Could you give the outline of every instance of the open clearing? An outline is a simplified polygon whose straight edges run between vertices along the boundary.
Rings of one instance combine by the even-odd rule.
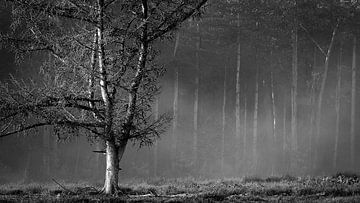
[[[21,201],[52,202],[142,202],[236,202],[244,201],[249,202],[354,202],[360,202],[360,181],[357,175],[338,174],[334,176],[324,177],[301,177],[295,178],[290,176],[276,177],[271,177],[264,179],[253,177],[212,180],[197,180],[192,178],[174,179],[155,179],[144,181],[127,181],[119,186],[120,188],[116,196],[108,196],[99,194],[100,187],[87,184],[71,184],[67,183],[61,184],[63,187],[54,183],[48,184],[8,184],[0,185],[0,202],[17,202]]]

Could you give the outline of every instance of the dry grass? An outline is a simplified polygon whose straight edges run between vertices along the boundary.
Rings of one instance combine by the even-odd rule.
[[[164,179],[160,178],[144,181],[138,180],[124,182],[120,187],[119,193],[115,196],[98,195],[99,186],[95,187],[85,183],[81,184],[63,184],[67,191],[54,183],[48,184],[10,184],[0,185],[0,200],[15,201],[23,200],[28,201],[44,201],[48,202],[55,201],[69,202],[80,201],[99,201],[110,202],[122,200],[131,201],[146,201],[150,202],[165,201],[195,202],[200,201],[208,201],[212,202],[221,201],[282,201],[301,202],[318,201],[337,202],[360,201],[360,182],[358,176],[351,174],[339,174],[329,177],[301,177],[297,178],[289,176],[277,177],[271,177],[264,179],[254,177],[250,177],[215,180],[197,180],[192,178],[174,179]]]

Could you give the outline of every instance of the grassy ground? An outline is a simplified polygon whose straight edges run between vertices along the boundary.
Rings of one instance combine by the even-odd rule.
[[[0,202],[6,201],[9,202],[30,201],[43,202],[120,202],[124,201],[131,202],[197,202],[237,202],[241,201],[250,202],[313,202],[360,202],[360,179],[358,176],[346,174],[337,174],[336,176],[328,177],[303,177],[295,178],[290,176],[278,177],[271,177],[266,179],[262,179],[254,177],[247,177],[239,179],[205,180],[196,180],[191,178],[181,179],[156,179],[145,181],[130,181],[122,184],[120,190],[116,196],[109,196],[98,194],[99,187],[93,186],[86,184],[63,184],[64,188],[56,184],[30,184],[26,185],[12,184],[0,185]]]

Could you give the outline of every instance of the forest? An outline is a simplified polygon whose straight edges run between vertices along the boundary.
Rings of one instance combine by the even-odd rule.
[[[35,195],[46,193],[52,201],[60,194],[73,195],[67,201],[82,201],[78,194],[92,193],[112,195],[117,194],[122,198],[138,201],[192,201],[210,200],[217,201],[319,201],[331,199],[336,203],[338,196],[360,198],[360,183],[358,173],[360,169],[360,129],[357,124],[360,118],[358,91],[359,86],[357,70],[359,60],[360,2],[356,0],[162,0],[121,1],[113,0],[69,0],[57,1],[35,0],[2,0],[0,7],[0,200],[13,200],[28,193]],[[346,202],[357,199],[340,199]]]

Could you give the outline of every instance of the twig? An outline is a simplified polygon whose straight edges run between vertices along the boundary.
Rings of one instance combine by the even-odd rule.
[[[313,38],[308,30],[309,29],[306,29],[300,22],[300,27],[305,31],[308,36],[308,37],[315,45],[325,57],[327,56],[326,53],[323,48],[321,48],[320,44]]]
[[[77,193],[71,190],[66,188],[66,187],[62,185],[53,178],[52,179],[53,181],[62,188],[67,191],[71,193],[72,194],[77,194]]]

